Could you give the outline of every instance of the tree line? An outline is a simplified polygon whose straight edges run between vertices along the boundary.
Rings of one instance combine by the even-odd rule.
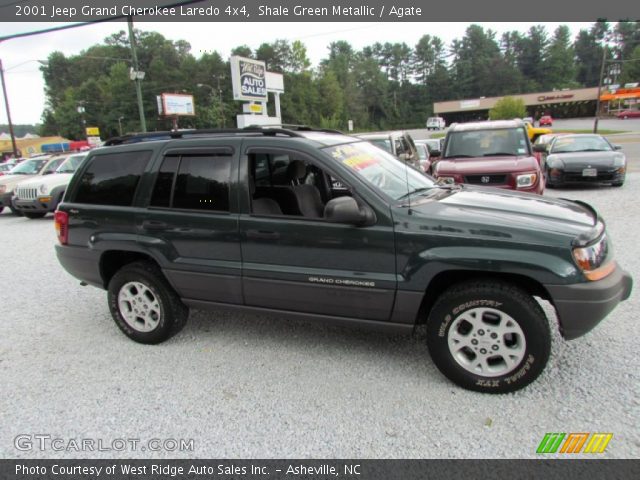
[[[597,86],[603,57],[623,61],[611,81],[617,83],[640,82],[640,22],[620,22],[613,24],[602,21],[580,30],[574,39],[564,24],[551,33],[542,25],[532,26],[527,32],[509,31],[500,35],[479,25],[470,25],[463,36],[447,45],[438,37],[425,33],[413,47],[403,43],[376,43],[358,50],[345,41],[330,42],[327,55],[316,68],[312,68],[304,44],[299,41],[278,40],[263,44],[254,50],[245,45],[233,49],[232,54],[264,60],[268,70],[283,73],[286,93],[281,96],[283,123],[346,129],[348,119],[352,120],[357,130],[420,127],[432,113],[433,103],[438,101],[514,94],[557,89]],[[79,139],[84,137],[84,126],[100,126],[103,138],[140,130],[135,88],[129,76],[131,54],[127,34],[122,30],[77,55],[67,57],[59,52],[52,53],[42,70],[45,82],[46,106],[42,116],[41,134]],[[195,57],[188,42],[168,40],[156,32],[136,31],[138,60],[145,77],[142,85],[148,130],[171,129],[171,121],[158,117],[156,96],[163,92],[174,93],[187,92],[194,95],[196,116],[180,118],[180,128],[209,128],[235,125],[235,115],[241,112],[241,104],[232,99],[229,62],[215,51]]]

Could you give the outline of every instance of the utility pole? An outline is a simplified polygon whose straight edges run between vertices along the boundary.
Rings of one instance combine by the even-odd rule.
[[[605,69],[607,49],[608,47],[606,43],[603,46],[603,51],[602,62],[597,93],[596,108],[593,130],[594,135],[598,130],[598,125],[600,109],[600,103],[601,105],[600,99],[602,88],[604,73]]]
[[[14,158],[18,158],[18,153],[14,131],[10,113],[10,109],[4,76],[4,71],[1,58],[0,61],[0,77],[2,86],[7,118],[10,134],[11,139]]]
[[[141,81],[136,50],[135,41],[135,37],[133,29],[133,21],[131,16],[128,16],[128,27],[130,44],[132,53],[133,69],[132,73],[135,74],[134,79],[136,87],[137,101],[141,127],[143,133],[147,131],[143,103],[141,85]]]

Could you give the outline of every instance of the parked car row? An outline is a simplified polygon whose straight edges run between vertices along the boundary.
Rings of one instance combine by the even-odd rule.
[[[16,215],[23,215],[28,218],[32,219],[44,217],[48,213],[54,211],[62,199],[73,174],[87,154],[85,151],[80,153],[49,155],[43,155],[26,160],[16,165],[0,178],[0,213],[7,207]]]
[[[608,183],[617,187],[624,185],[626,170],[626,159],[619,146],[614,145],[600,135],[584,134],[555,134],[548,128],[533,127],[530,122],[516,119],[508,121],[485,121],[451,125],[444,139],[413,140],[407,132],[396,132],[359,135],[362,139],[367,140],[394,155],[400,160],[444,183],[464,183],[508,189],[538,194],[543,194],[545,186],[554,187],[570,183]]]

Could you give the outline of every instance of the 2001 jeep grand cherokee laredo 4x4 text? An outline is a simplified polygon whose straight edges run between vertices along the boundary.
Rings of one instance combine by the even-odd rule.
[[[108,290],[108,305],[119,328],[134,341],[153,344],[165,340],[183,328],[190,308],[228,307],[290,316],[382,326],[409,331],[418,323],[427,323],[427,344],[435,364],[447,377],[465,388],[488,392],[512,392],[532,382],[543,370],[550,354],[550,325],[535,296],[549,300],[556,308],[563,336],[569,340],[588,332],[631,293],[632,278],[616,265],[603,222],[588,204],[482,187],[439,184],[367,142],[335,132],[300,128],[296,130],[258,128],[228,131],[166,132],[118,138],[90,154],[76,173],[54,218],[58,235],[57,255],[65,270],[82,281]]]

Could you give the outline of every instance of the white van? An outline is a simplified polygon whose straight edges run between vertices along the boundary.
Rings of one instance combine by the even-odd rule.
[[[445,120],[441,117],[429,117],[426,123],[426,126],[428,130],[435,129],[433,130],[438,130],[443,129],[446,127]]]

